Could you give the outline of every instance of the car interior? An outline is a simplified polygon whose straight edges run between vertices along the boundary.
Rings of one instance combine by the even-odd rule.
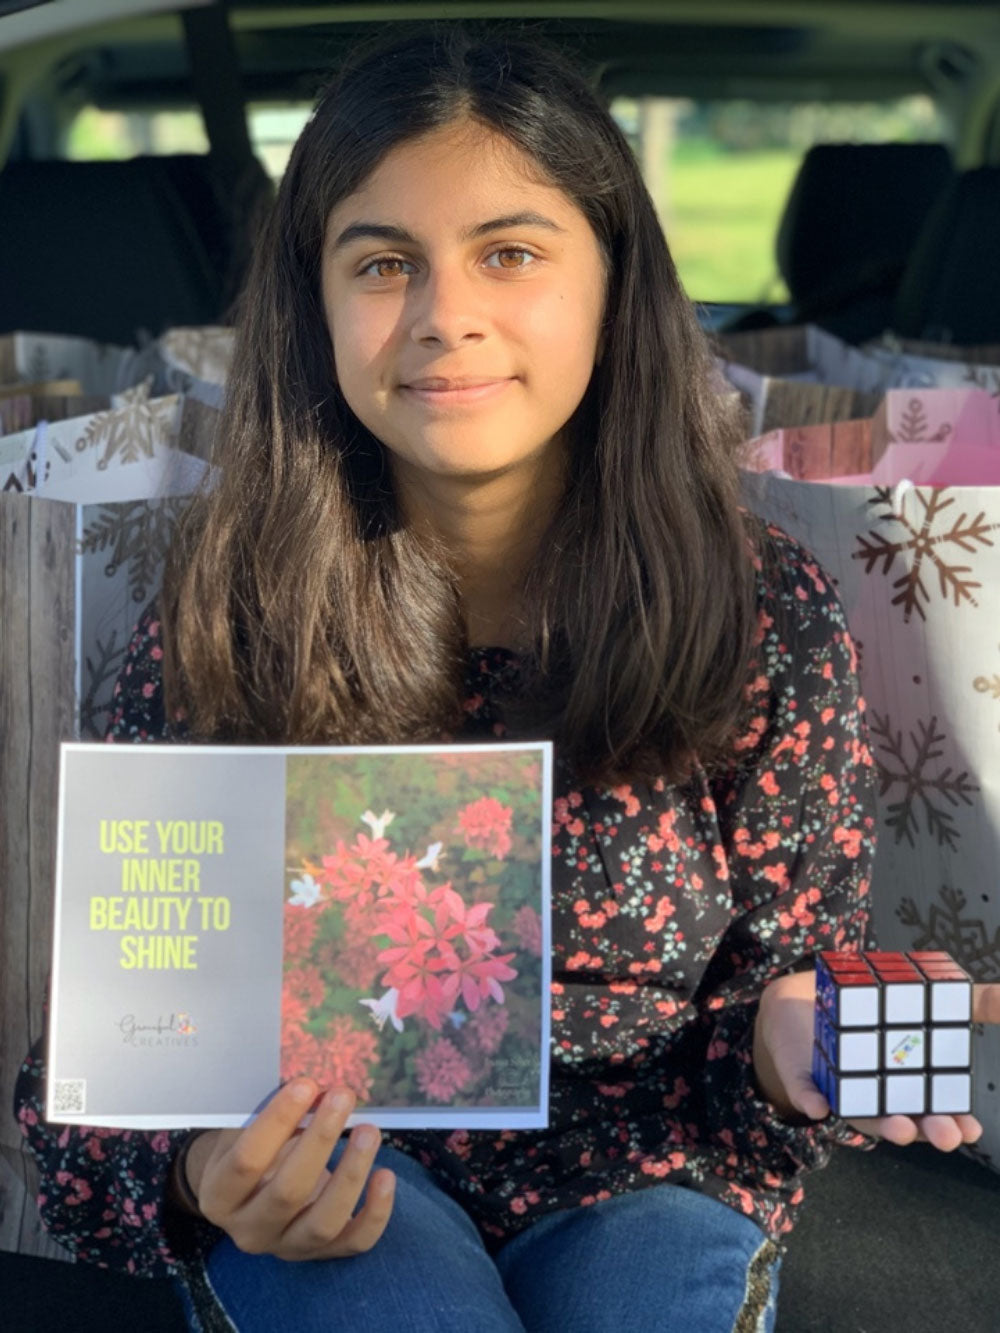
[[[447,0],[228,0],[48,0],[27,4],[0,0],[0,334],[17,330],[70,334],[123,345],[141,345],[171,327],[230,323],[257,232],[308,106],[347,50],[385,29],[431,20],[515,25],[565,46],[588,68],[644,164],[686,287],[712,334],[812,323],[855,345],[888,337],[964,345],[1000,342],[1000,4],[942,0]],[[840,1153],[807,1187],[805,1211],[783,1264],[778,1333],[996,1332],[1000,1327],[1000,1177],[966,1152],[946,1155],[918,1146]],[[0,1322],[15,1330],[108,1330],[119,1318],[153,1333],[186,1327],[169,1282],[135,1282],[58,1259],[11,1182],[19,1134],[7,1109],[0,1142]],[[770,209],[752,236],[754,279],[738,285],[740,227],[758,206],[766,167]],[[735,175],[743,144],[761,175]],[[655,175],[670,153],[670,178]]]

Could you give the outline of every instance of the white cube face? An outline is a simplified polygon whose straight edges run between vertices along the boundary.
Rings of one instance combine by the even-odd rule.
[[[906,1069],[923,1069],[926,1063],[926,1041],[924,1029],[918,1028],[889,1028],[884,1031],[884,1062],[887,1070]]]
[[[921,1115],[925,1112],[926,1089],[924,1076],[917,1074],[887,1074],[885,1078],[885,1114]]]
[[[890,1024],[909,1025],[920,1024],[925,1021],[925,989],[922,983],[890,983],[886,984],[884,993],[885,1011],[885,1023]]]
[[[839,1068],[844,1071],[854,1071],[875,1070],[879,1069],[879,1038],[877,1030],[846,1032],[841,1035],[839,1051]]]
[[[931,982],[931,1020],[936,1023],[947,1022],[971,1022],[971,985],[966,982]]]
[[[967,1027],[942,1027],[931,1029],[931,1065],[938,1068],[963,1068],[971,1065],[971,1029]]]
[[[861,1116],[877,1116],[879,1112],[879,1079],[874,1078],[843,1078],[839,1080],[839,1113],[842,1117]]]
[[[930,1112],[934,1113],[947,1114],[959,1114],[968,1112],[971,1105],[971,1076],[967,1074],[932,1074],[931,1079]]]
[[[873,1027],[879,1023],[879,992],[876,986],[859,985],[839,988],[840,1027]]]

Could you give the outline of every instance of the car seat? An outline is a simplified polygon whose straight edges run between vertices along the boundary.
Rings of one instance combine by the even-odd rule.
[[[946,146],[932,143],[816,144],[805,154],[785,206],[776,241],[777,264],[791,295],[791,311],[783,323],[815,323],[854,344],[881,334],[890,322],[894,296],[912,248],[931,207],[955,175]],[[747,312],[726,327],[730,330],[766,327],[779,321],[764,308]]]
[[[0,175],[0,332],[18,329],[88,336],[104,342],[132,343],[140,330],[154,335],[171,325],[216,323],[223,320],[235,295],[249,255],[248,232],[272,195],[269,179],[256,161],[237,180],[219,170],[211,155],[136,158],[123,162],[13,162]]]
[[[916,243],[895,299],[891,326],[896,335],[962,345],[1000,343],[1000,268],[995,251],[1000,233],[1000,167],[990,166],[968,170],[955,178],[930,213]]]
[[[852,343],[879,335],[889,323],[893,299],[911,250],[932,205],[955,175],[946,146],[934,143],[819,144],[805,154],[787,202],[777,237],[777,261],[796,308],[796,322],[814,322]]]

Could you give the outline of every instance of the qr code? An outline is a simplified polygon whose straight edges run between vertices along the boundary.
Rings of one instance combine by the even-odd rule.
[[[86,1079],[61,1079],[55,1081],[54,1090],[53,1109],[55,1114],[85,1114],[86,1108]]]

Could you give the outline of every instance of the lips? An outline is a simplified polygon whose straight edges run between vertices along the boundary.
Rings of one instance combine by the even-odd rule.
[[[430,377],[418,379],[405,383],[402,387],[417,390],[431,392],[446,392],[486,387],[506,382],[509,377],[499,377],[480,376],[476,377]]]
[[[460,377],[423,377],[403,384],[399,387],[407,398],[428,408],[451,408],[475,405],[503,393],[515,380],[509,377],[474,376]]]

